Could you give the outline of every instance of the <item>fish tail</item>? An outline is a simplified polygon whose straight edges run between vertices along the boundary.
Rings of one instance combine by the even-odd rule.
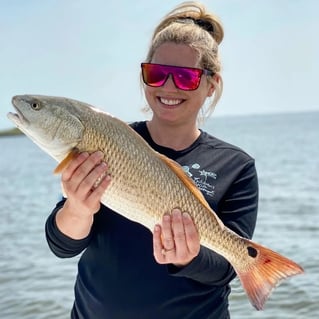
[[[247,239],[243,239],[247,244],[248,262],[247,266],[243,271],[242,267],[238,267],[234,266],[236,272],[253,306],[258,310],[262,310],[265,303],[274,288],[284,279],[304,272],[304,270],[297,264],[291,260],[267,248],[253,242]]]

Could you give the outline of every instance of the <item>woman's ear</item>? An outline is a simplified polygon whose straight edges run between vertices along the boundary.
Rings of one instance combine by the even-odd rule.
[[[212,81],[210,81],[208,82],[209,88],[207,96],[210,97],[211,97],[215,90],[215,87]],[[219,83],[220,79],[219,75],[215,74],[213,77],[214,82]]]

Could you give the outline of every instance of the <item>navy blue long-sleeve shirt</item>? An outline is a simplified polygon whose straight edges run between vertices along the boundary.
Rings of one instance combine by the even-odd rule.
[[[78,266],[78,273],[75,286],[75,300],[71,315],[71,319],[163,319],[217,319],[229,318],[228,305],[229,283],[235,276],[233,268],[223,257],[205,247],[201,246],[199,254],[191,263],[181,269],[171,265],[159,265],[153,257],[152,234],[148,229],[137,223],[131,221],[102,205],[100,211],[95,214],[90,234],[86,238],[79,240],[71,239],[59,231],[55,222],[55,214],[64,205],[65,198],[57,204],[46,223],[46,235],[49,246],[56,255],[63,258],[75,256],[82,253]],[[149,143],[152,148],[178,162],[195,182],[212,208],[218,215],[225,225],[244,237],[251,238],[255,227],[258,202],[258,184],[254,161],[250,156],[240,149],[215,138],[202,131],[200,136],[188,149],[177,151],[157,145],[152,139],[147,129],[146,122],[137,122],[130,125]]]

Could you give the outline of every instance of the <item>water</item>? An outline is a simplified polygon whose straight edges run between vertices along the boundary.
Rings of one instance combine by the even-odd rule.
[[[205,129],[217,136],[237,145],[249,152],[255,158],[260,182],[260,200],[259,217],[254,239],[295,260],[305,268],[305,274],[285,281],[274,291],[262,312],[258,312],[251,306],[238,281],[232,282],[233,290],[230,300],[232,319],[262,318],[266,319],[319,318],[319,240],[319,189],[318,185],[319,169],[319,112],[307,113],[225,118],[215,118],[207,123]],[[59,178],[51,175],[56,163],[26,137],[6,137],[0,139],[0,148],[3,154],[0,158],[1,195],[0,200],[0,319],[25,319],[68,318],[73,300],[73,286],[75,281],[77,258],[64,260],[59,259],[52,255],[47,246],[44,235],[44,224],[47,216],[60,196]]]
[[[319,130],[318,126],[319,112],[310,113],[257,116],[213,120],[207,127],[209,131],[243,148],[255,157],[260,185],[260,198],[259,215],[254,240],[268,246],[300,263],[305,269],[305,275],[292,278],[282,283],[273,293],[267,303],[264,311],[256,312],[251,309],[238,281],[233,283],[233,292],[230,299],[232,318],[237,319],[262,318],[266,319],[311,318],[319,318],[319,249],[318,245],[319,229]]]

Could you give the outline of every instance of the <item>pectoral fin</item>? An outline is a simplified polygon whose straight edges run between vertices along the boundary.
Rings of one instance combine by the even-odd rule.
[[[68,165],[72,159],[74,159],[79,152],[75,149],[73,149],[58,165],[55,169],[54,172],[54,174],[58,174],[62,173],[62,172]]]

